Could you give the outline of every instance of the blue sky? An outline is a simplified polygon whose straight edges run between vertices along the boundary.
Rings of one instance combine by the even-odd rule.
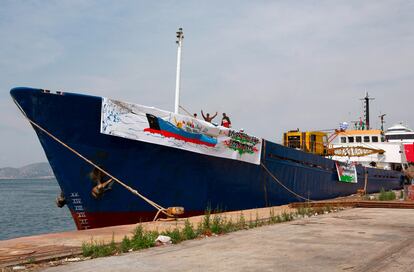
[[[35,134],[10,99],[9,90],[19,85],[99,95],[156,107],[173,111],[176,56],[175,32],[179,26],[184,28],[181,104],[190,111],[227,112],[235,127],[244,128],[247,132],[279,142],[285,130],[299,128],[306,130],[336,128],[340,122],[358,119],[362,114],[362,105],[358,99],[364,96],[366,89],[375,99],[371,107],[372,125],[379,127],[379,113],[386,113],[386,127],[401,120],[414,129],[414,118],[412,112],[414,97],[414,1],[12,1],[2,0],[0,11],[0,167],[15,166],[46,160]]]

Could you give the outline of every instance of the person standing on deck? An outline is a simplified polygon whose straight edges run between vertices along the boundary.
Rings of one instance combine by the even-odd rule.
[[[229,118],[226,114],[226,113],[221,114],[223,115],[221,123],[221,126],[228,128],[232,127],[231,126],[231,122]]]
[[[204,119],[204,120],[210,123],[211,123],[212,120],[216,117],[218,113],[216,111],[215,115],[211,116],[210,115],[208,112],[205,116],[202,109],[201,112],[202,116]]]

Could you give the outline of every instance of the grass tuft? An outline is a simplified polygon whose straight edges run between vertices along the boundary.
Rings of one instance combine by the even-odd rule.
[[[193,225],[190,223],[188,219],[186,219],[184,229],[182,231],[182,235],[184,240],[188,240],[195,239],[198,235],[198,234],[194,229]]]
[[[386,191],[382,188],[378,197],[379,200],[382,201],[387,201],[394,200],[396,199],[396,195],[394,191],[390,190],[391,191]]]
[[[244,216],[243,213],[240,213],[240,216],[238,221],[237,224],[238,229],[241,230],[246,228],[246,221]]]
[[[220,215],[215,214],[212,221],[211,228],[211,232],[216,234],[220,234],[223,233],[223,221]]]
[[[103,257],[112,255],[117,252],[116,251],[116,245],[113,239],[112,240],[109,244],[105,244],[102,240],[101,242],[91,240],[91,242],[89,243],[83,243],[82,246],[82,252],[83,256],[88,257],[96,258],[99,257]]]
[[[144,231],[142,226],[140,225],[138,226],[137,226],[133,233],[133,235],[131,241],[132,249],[135,250],[147,248],[152,247],[155,245],[155,240],[158,236],[160,234],[156,231]]]
[[[316,214],[330,212],[336,210],[329,206],[317,208],[304,207],[298,208],[296,212],[288,212],[284,211],[280,214],[276,215],[273,209],[270,210],[270,216],[267,220],[259,219],[259,216],[256,212],[256,220],[250,219],[247,224],[243,212],[235,223],[230,217],[229,221],[226,217],[216,213],[212,217],[210,209],[207,209],[203,218],[195,229],[188,219],[184,223],[184,228],[180,229],[176,227],[175,229],[162,232],[161,234],[171,238],[172,243],[176,244],[186,240],[191,240],[203,235],[209,236],[213,234],[223,234],[244,229],[255,228],[264,225],[270,225],[293,220],[298,217],[310,216]],[[147,248],[155,246],[155,240],[160,233],[157,231],[145,231],[140,224],[134,230],[130,238],[125,236],[119,244],[114,243],[114,234],[111,242],[107,244],[103,242],[97,242],[92,239],[90,242],[82,244],[82,250],[83,256],[95,258],[107,256],[125,252]],[[390,193],[385,191],[383,194]]]
[[[205,214],[203,218],[202,226],[203,230],[208,231],[206,230],[210,230],[211,216],[211,209],[208,208],[205,212]]]
[[[125,253],[123,252],[127,252],[132,249],[132,243],[130,239],[126,236],[125,235],[120,245],[120,252]]]
[[[182,235],[182,234],[179,229],[175,228],[177,229],[172,230],[168,230],[161,233],[161,235],[168,236],[170,237],[173,244],[175,244],[179,243],[184,240],[185,240]]]

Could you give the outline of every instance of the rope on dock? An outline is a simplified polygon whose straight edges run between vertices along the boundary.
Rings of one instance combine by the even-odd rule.
[[[286,190],[295,196],[301,199],[309,202],[314,200],[312,200],[310,199],[302,196],[293,191],[286,186],[273,174],[271,172],[261,161],[261,165],[264,169],[272,178],[275,181]]]
[[[119,184],[135,195],[139,197],[159,211],[154,218],[154,222],[160,213],[162,213],[169,217],[174,217],[173,215],[168,213],[168,209],[165,208],[153,201],[149,199],[137,191],[109,173],[84,156],[74,149],[65,143],[48,131],[35,122],[30,119],[17,101],[13,98],[14,101],[26,119],[34,126],[46,134],[54,140],[82,159],[111,178]]]

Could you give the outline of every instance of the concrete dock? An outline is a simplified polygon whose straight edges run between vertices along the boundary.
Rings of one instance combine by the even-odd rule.
[[[42,262],[64,257],[71,257],[81,253],[81,247],[83,242],[90,242],[93,238],[93,241],[109,243],[113,238],[115,242],[121,242],[124,236],[132,236],[132,232],[137,226],[137,224],[126,225],[79,231],[74,231],[58,233],[54,233],[32,236],[0,241],[0,269],[6,267],[10,267],[27,263]],[[221,213],[220,216],[229,220],[236,222],[242,214],[247,222],[257,220],[255,219],[264,220],[269,219],[272,214],[278,215],[284,212],[289,213],[296,211],[296,209],[289,208],[289,205],[280,206],[247,210]],[[146,230],[156,230],[160,232],[167,230],[180,229],[184,227],[185,219],[178,219],[180,220],[168,221],[147,222],[139,224]],[[194,216],[187,219],[196,227],[202,221],[204,216]]]
[[[163,246],[117,256],[96,259],[49,268],[45,270],[49,272],[70,271],[186,271],[319,271],[414,271],[414,211],[409,209],[376,209],[357,208],[289,222],[236,232],[221,236],[189,241],[176,245]]]

